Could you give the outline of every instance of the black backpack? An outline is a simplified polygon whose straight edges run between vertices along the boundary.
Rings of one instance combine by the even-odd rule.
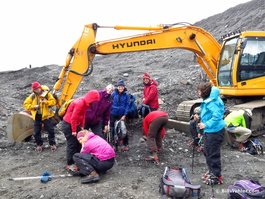
[[[138,114],[143,118],[145,118],[151,111],[150,107],[147,105],[143,104],[139,107],[138,112]]]
[[[263,155],[263,149],[262,145],[256,140],[250,139],[248,141],[244,143],[242,149],[241,147],[241,152],[246,152],[252,155]]]
[[[179,168],[178,170],[169,168],[170,167],[166,167],[163,175],[162,175],[159,187],[159,192],[161,195],[163,199],[170,197],[173,199],[186,199],[190,197],[190,196],[194,196],[196,195],[199,199],[201,196],[200,191],[201,193],[201,185],[191,185],[189,178],[187,174],[186,168]]]

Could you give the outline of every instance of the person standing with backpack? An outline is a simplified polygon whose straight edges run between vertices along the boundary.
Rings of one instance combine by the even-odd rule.
[[[203,83],[198,85],[198,92],[200,96],[203,99],[200,108],[200,113],[201,121],[197,126],[204,131],[204,154],[206,158],[207,167],[209,171],[203,175],[204,180],[203,182],[209,185],[214,184],[222,184],[223,182],[221,171],[221,144],[224,138],[225,130],[225,123],[223,119],[224,109],[224,104],[219,95],[219,89],[210,83]]]
[[[66,169],[67,171],[76,172],[78,171],[78,169],[74,163],[73,156],[76,153],[80,152],[81,148],[81,145],[76,138],[77,132],[84,129],[85,121],[85,114],[88,107],[92,105],[94,101],[99,101],[100,97],[98,91],[94,90],[90,90],[84,97],[78,98],[72,101],[68,107],[64,116],[63,119],[61,128],[64,134],[67,141],[67,151],[66,149],[67,157],[67,164]]]
[[[126,115],[127,116],[129,109],[130,101],[130,97],[128,93],[127,92],[127,88],[126,88],[123,80],[119,80],[117,83],[117,87],[111,95],[112,95],[113,99],[112,107],[111,108],[110,125],[110,129],[112,136],[113,140],[115,136],[115,122],[120,120],[123,121],[125,126]],[[118,140],[123,144],[123,149],[124,151],[128,151],[129,149],[129,138],[128,133],[122,140]],[[116,144],[114,139],[113,141],[114,147],[116,147],[117,143]]]
[[[38,82],[33,82],[31,85],[32,91],[33,89],[33,94],[30,94],[25,100],[23,104],[24,108],[31,111],[31,114],[34,121],[34,135],[35,141],[37,145],[36,150],[37,151],[41,152],[43,149],[43,142],[41,134],[42,127],[42,123],[43,124],[48,133],[48,138],[51,151],[52,150],[57,150],[56,145],[54,127],[52,123],[52,117],[54,116],[54,112],[49,108],[55,105],[56,105],[56,100],[50,92],[49,94],[49,89],[47,86],[43,86]]]

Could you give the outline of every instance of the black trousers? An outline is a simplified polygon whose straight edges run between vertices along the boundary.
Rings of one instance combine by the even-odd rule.
[[[55,136],[54,127],[52,123],[52,119],[50,118],[47,119],[42,121],[39,121],[35,120],[34,123],[34,135],[35,141],[38,147],[43,145],[42,135],[41,137],[42,124],[44,124],[44,126],[48,134],[49,145],[54,145],[56,144],[55,140]]]
[[[93,125],[86,123],[85,124],[84,129],[88,129],[87,130],[91,129],[91,130],[95,135],[99,135],[100,137],[104,138],[104,135],[103,130],[104,126],[103,126],[102,122],[98,122],[100,123]]]
[[[221,145],[224,138],[225,128],[223,128],[223,129],[215,133],[205,133],[204,147],[204,151],[203,151],[206,158],[206,161],[209,171],[217,177],[220,177],[221,175]]]
[[[73,157],[74,160],[79,169],[81,175],[88,175],[94,170],[95,170],[99,173],[104,173],[108,170],[112,168],[114,164],[114,158],[108,159],[109,160],[100,161],[98,158],[91,154],[85,153],[75,153]]]
[[[61,128],[64,134],[67,141],[67,148],[66,153],[67,161],[67,165],[71,165],[75,163],[74,162],[73,157],[75,153],[79,153],[82,147],[82,146],[78,141],[76,137],[72,135],[71,124],[70,124],[63,120]],[[76,132],[80,131],[82,129],[79,127]]]

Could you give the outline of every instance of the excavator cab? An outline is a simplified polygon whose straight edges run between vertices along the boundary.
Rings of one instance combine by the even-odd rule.
[[[265,86],[263,82],[263,78],[261,78],[265,76],[265,35],[257,32],[250,32],[246,33],[242,33],[235,37],[225,40],[224,44],[223,44],[218,68],[217,77],[218,86],[221,88],[221,94],[225,95],[238,96],[264,96],[265,94],[264,90]]]

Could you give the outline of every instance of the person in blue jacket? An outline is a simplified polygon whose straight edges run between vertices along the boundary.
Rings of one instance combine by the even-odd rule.
[[[125,120],[129,110],[130,100],[130,95],[128,94],[123,80],[119,80],[117,83],[117,87],[112,94],[111,93],[113,99],[111,108],[110,123],[110,132],[112,133],[112,137],[114,137],[114,132],[115,128],[114,127],[115,121],[120,121],[118,120],[124,121],[124,125],[125,124]],[[124,145],[123,149],[124,151],[128,151],[129,149],[129,140],[128,133],[122,140],[118,140]],[[116,146],[116,143],[112,143],[115,144]]]
[[[127,122],[131,122],[133,119],[138,118],[138,113],[137,108],[136,99],[135,95],[131,94],[129,94],[130,96],[130,101],[129,110],[127,116],[127,118],[125,118],[129,121]]]
[[[206,158],[206,162],[209,170],[204,176],[204,183],[209,185],[214,184],[222,184],[223,182],[221,171],[221,144],[224,138],[225,130],[225,126],[226,124],[223,119],[224,109],[224,104],[222,100],[219,96],[219,89],[210,83],[203,83],[198,86],[198,92],[202,99],[202,103],[200,107],[200,111],[201,121],[198,125],[199,128],[204,130],[204,154]]]

